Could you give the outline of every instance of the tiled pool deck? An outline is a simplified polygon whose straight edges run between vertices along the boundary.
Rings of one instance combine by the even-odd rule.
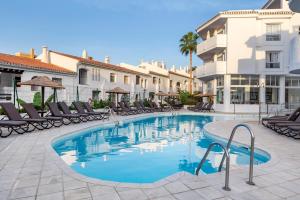
[[[300,142],[293,139],[278,135],[255,122],[247,122],[253,130],[256,136],[256,147],[267,151],[271,154],[272,158],[267,164],[254,167],[254,178],[255,186],[250,186],[245,183],[247,179],[248,172],[248,168],[231,168],[230,175],[230,186],[232,190],[229,192],[222,190],[224,183],[224,173],[220,173],[209,175],[202,175],[198,177],[185,173],[180,173],[154,184],[143,185],[135,184],[124,184],[101,181],[85,177],[74,172],[57,156],[51,146],[51,141],[59,136],[103,123],[110,123],[114,120],[102,122],[92,122],[73,125],[22,135],[14,135],[4,139],[0,138],[0,199],[28,199],[59,200],[63,199],[74,200],[78,199],[111,200],[142,200],[146,199],[167,200],[172,200],[177,199],[181,200],[215,199],[258,200],[263,199],[267,200],[278,199],[300,199]],[[241,122],[246,122],[245,121],[222,121],[214,122],[205,126],[206,130],[220,136],[228,138],[233,126]],[[237,133],[235,140],[247,144],[249,143],[249,136],[244,133]],[[122,120],[125,117],[118,117]]]

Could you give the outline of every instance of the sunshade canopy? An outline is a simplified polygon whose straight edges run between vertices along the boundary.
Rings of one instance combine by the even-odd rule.
[[[51,80],[49,77],[45,76],[38,76],[36,77],[31,80],[18,83],[18,85],[25,85],[36,86],[47,87],[59,89],[63,89],[64,88],[61,84]]]
[[[123,94],[129,94],[130,92],[123,89],[119,87],[116,87],[116,88],[106,91],[106,93]]]
[[[168,94],[163,92],[159,92],[155,94],[158,96],[168,96]]]
[[[181,96],[177,93],[169,93],[168,96],[172,97],[176,97]]]

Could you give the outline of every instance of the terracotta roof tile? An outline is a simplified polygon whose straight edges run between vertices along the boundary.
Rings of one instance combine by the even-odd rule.
[[[149,76],[149,75],[144,73],[132,70],[119,66],[102,62],[94,60],[88,59],[87,59],[80,57],[72,55],[59,52],[54,51],[50,51],[50,52],[55,53],[59,55],[60,55],[75,59],[84,64],[88,64],[93,65],[100,68],[110,69],[112,70],[124,72],[134,74],[140,75],[144,75]]]
[[[0,53],[0,63],[4,63],[7,64],[12,65],[26,69],[32,69],[49,71],[62,73],[71,74],[75,74],[74,72],[65,68],[55,65],[41,62],[40,60],[23,57],[6,54]]]

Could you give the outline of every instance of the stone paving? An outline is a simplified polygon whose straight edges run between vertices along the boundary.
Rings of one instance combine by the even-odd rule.
[[[51,143],[54,138],[83,129],[106,123],[112,123],[113,119],[111,121],[101,122],[90,122],[42,131],[38,131],[30,134],[18,135],[13,135],[8,138],[0,139],[0,199],[16,199],[29,200],[33,199],[44,200],[59,200],[63,199],[70,200],[84,199],[103,200],[192,200],[202,199],[207,200],[213,199],[226,200],[268,200],[277,199],[300,200],[300,142],[293,139],[278,135],[254,122],[246,122],[253,130],[256,136],[256,147],[263,149],[270,153],[273,158],[266,164],[254,167],[254,178],[255,186],[250,186],[245,183],[247,179],[248,171],[248,167],[232,167],[230,173],[230,185],[231,191],[224,191],[222,188],[224,184],[224,172],[208,175],[195,176],[184,172],[176,174],[154,184],[127,184],[103,181],[85,177],[73,171],[59,158],[51,147]],[[228,138],[233,126],[242,121],[218,121],[206,125],[205,130],[221,137]],[[247,144],[249,143],[249,136],[241,129],[234,140]],[[121,121],[125,117],[119,117]]]

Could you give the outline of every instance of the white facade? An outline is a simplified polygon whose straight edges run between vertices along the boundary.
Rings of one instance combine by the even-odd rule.
[[[199,79],[204,81],[203,89],[205,93],[212,93],[217,96],[214,98],[215,106],[215,110],[223,112],[234,112],[234,106],[236,112],[258,112],[260,103],[262,107],[277,108],[284,107],[284,104],[294,105],[300,103],[300,79],[299,75],[294,75],[289,72],[300,67],[300,50],[299,46],[300,36],[299,30],[300,24],[300,14],[296,14],[289,10],[287,1],[283,0],[271,0],[261,10],[241,10],[221,12],[201,26],[196,29],[203,41],[198,44],[197,51],[198,57],[202,59],[204,64],[196,70],[196,75]]]
[[[1,56],[8,57],[13,62],[17,61],[17,65],[5,65],[6,60],[2,60],[0,55],[0,79],[0,99],[3,101],[9,101],[13,100],[13,82],[16,76],[19,81],[25,81],[30,80],[37,76],[48,76],[49,78],[60,82],[66,88],[58,91],[58,101],[65,101],[70,104],[77,99],[77,93],[80,101],[88,101],[89,99],[104,100],[109,98],[108,90],[118,87],[130,92],[130,101],[140,100],[151,97],[158,101],[156,94],[161,91],[166,93],[173,92],[180,90],[188,90],[189,75],[185,69],[177,69],[174,67],[171,69],[167,69],[166,65],[162,62],[153,61],[149,62],[141,62],[138,66],[122,63],[119,65],[110,64],[110,58],[106,56],[103,62],[98,61],[90,57],[85,49],[80,57],[48,50],[48,47],[43,47],[40,55],[36,57],[33,49],[30,54],[20,53],[15,56],[4,54]],[[35,93],[41,89],[37,87],[23,86],[18,88],[18,97],[27,102],[31,102]],[[199,80],[195,79],[193,86],[193,91],[199,91]],[[52,89],[46,88],[46,99],[53,93]],[[29,63],[37,68],[25,67],[28,63]],[[7,70],[13,71],[18,70],[18,74],[12,72],[6,73]],[[67,73],[63,73],[58,70],[63,70]],[[123,96],[119,95],[119,101]],[[117,96],[113,95],[114,101]]]

